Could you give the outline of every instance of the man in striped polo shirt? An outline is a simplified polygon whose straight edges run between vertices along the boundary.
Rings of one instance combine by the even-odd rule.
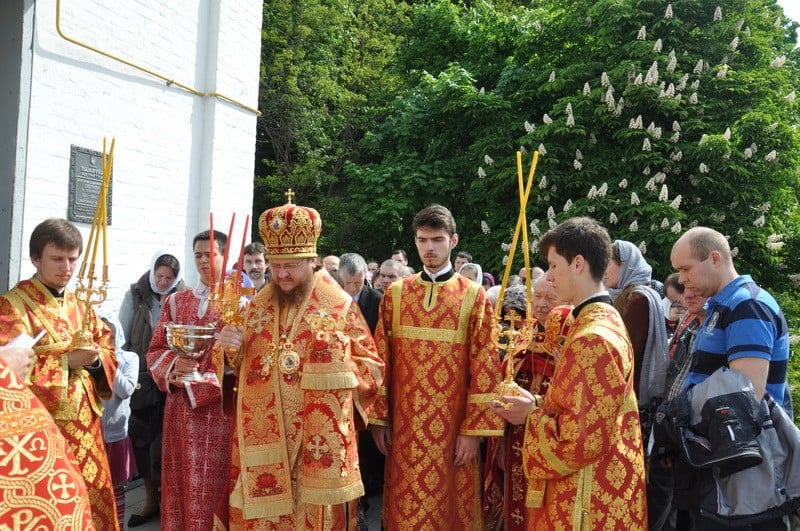
[[[687,377],[686,386],[702,382],[718,368],[726,365],[742,373],[750,379],[758,395],[768,392],[776,401],[787,409],[791,407],[786,380],[789,345],[788,327],[783,314],[774,298],[767,292],[758,287],[749,275],[739,275],[734,267],[728,242],[722,234],[707,227],[696,227],[689,230],[674,244],[671,255],[672,266],[679,272],[679,282],[699,295],[709,298],[705,319],[694,346],[695,366]]]
[[[729,245],[725,237],[717,231],[704,227],[695,227],[683,234],[672,247],[671,262],[678,273],[680,283],[703,297],[708,297],[705,319],[698,331],[693,350],[693,366],[684,383],[685,387],[702,382],[719,368],[726,365],[749,377],[759,398],[768,392],[791,415],[791,401],[786,380],[789,345],[788,327],[783,314],[774,298],[767,292],[758,287],[749,275],[739,275],[734,267]],[[690,507],[689,515],[692,529],[714,530],[719,529],[750,529],[750,527],[724,527],[700,514],[699,506]],[[759,523],[758,530],[784,529],[785,523],[783,517]],[[690,503],[700,503],[699,498]]]

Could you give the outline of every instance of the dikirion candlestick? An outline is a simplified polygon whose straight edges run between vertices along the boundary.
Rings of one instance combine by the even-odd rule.
[[[107,216],[107,203],[113,165],[113,155],[115,147],[115,137],[111,141],[110,148],[107,152],[107,141],[104,137],[103,142],[102,163],[103,167],[101,186],[99,191],[91,228],[82,263],[79,271],[75,293],[76,297],[84,306],[81,328],[73,334],[71,349],[90,349],[94,348],[93,334],[91,330],[92,323],[88,318],[92,306],[101,304],[106,298],[109,280],[108,271]],[[95,274],[98,249],[102,245],[102,282],[97,284],[98,279]]]

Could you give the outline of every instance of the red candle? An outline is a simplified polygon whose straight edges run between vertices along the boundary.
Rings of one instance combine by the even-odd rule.
[[[220,298],[224,297],[225,286],[225,282],[229,252],[230,246],[231,248],[230,242],[227,243],[224,254],[221,274],[220,279],[221,285]],[[228,233],[228,238],[230,238],[233,230],[235,218],[235,212],[232,214],[230,226]]]
[[[209,221],[210,227],[209,231],[210,235],[209,243],[210,251],[210,287],[213,294],[215,287],[216,276],[215,275],[215,262],[214,258],[215,252],[215,238],[214,234],[213,213],[209,211]]]
[[[237,267],[237,278],[240,285],[243,277],[243,258],[246,241],[248,231],[250,216],[248,213],[243,229],[242,239]]]

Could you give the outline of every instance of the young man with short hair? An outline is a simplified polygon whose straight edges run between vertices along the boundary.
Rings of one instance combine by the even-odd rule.
[[[47,332],[35,346],[36,358],[29,373],[29,387],[53,417],[75,457],[85,480],[90,499],[95,527],[99,529],[118,529],[113,488],[102,432],[102,405],[99,399],[109,399],[117,365],[110,331],[97,316],[93,308],[84,304],[67,286],[76,271],[83,246],[82,235],[77,227],[65,219],[50,218],[38,224],[31,234],[29,247],[31,260],[37,271],[31,279],[21,281],[0,299],[0,345],[6,345],[22,333],[34,337],[41,331]],[[71,343],[74,334],[85,324],[92,335],[93,345],[89,348],[74,348]]]
[[[575,321],[561,351],[548,392],[543,399],[523,389],[518,396],[502,396],[491,404],[495,412],[513,424],[527,426],[523,447],[523,468],[528,480],[529,529],[611,529],[642,530],[647,528],[644,462],[636,396],[633,390],[633,353],[626,329],[602,283],[611,253],[611,240],[605,228],[591,218],[570,218],[546,233],[538,243],[539,256],[549,264],[546,275],[560,299],[575,306],[573,313]]]
[[[491,338],[494,323],[491,306],[481,286],[454,272],[449,257],[458,240],[454,218],[448,209],[440,205],[430,205],[417,213],[412,222],[416,246],[425,271],[385,286],[375,337],[379,353],[386,364],[386,378],[380,390],[374,416],[369,419],[377,448],[387,457],[382,520],[386,529],[482,529],[480,476],[478,450],[481,437],[502,435],[504,422],[489,411],[488,404],[500,378],[499,358]]]

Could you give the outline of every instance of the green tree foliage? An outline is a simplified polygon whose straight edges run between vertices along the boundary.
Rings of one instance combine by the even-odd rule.
[[[259,106],[264,115],[258,119],[254,214],[254,222],[265,209],[285,202],[284,193],[290,186],[297,194],[297,201],[319,208],[324,220],[322,247],[327,252],[351,250],[350,243],[362,236],[353,217],[362,206],[354,207],[348,198],[341,177],[346,161],[361,162],[363,149],[361,143],[364,132],[385,114],[388,103],[405,84],[388,66],[393,60],[397,43],[393,27],[404,23],[406,6],[390,0],[364,0],[359,2],[314,0],[308,1],[274,0],[263,4],[262,52]]]
[[[797,257],[798,119],[794,88],[798,86],[797,50],[793,49],[794,24],[784,19],[776,3],[748,0],[722,3],[695,0],[678,2],[602,0],[570,3],[542,1],[536,9],[476,3],[471,8],[443,1],[416,5],[396,68],[417,82],[395,105],[393,112],[365,139],[375,162],[349,165],[351,194],[376,207],[367,209],[366,219],[390,240],[424,202],[439,201],[451,206],[458,219],[463,244],[490,270],[499,271],[518,208],[514,151],[541,149],[536,194],[528,208],[534,236],[573,214],[592,215],[606,224],[614,237],[637,242],[661,276],[669,271],[668,253],[678,233],[695,224],[709,225],[725,233],[749,272],[766,285],[785,285],[787,273],[800,271]],[[375,188],[384,190],[377,198],[368,194]]]

